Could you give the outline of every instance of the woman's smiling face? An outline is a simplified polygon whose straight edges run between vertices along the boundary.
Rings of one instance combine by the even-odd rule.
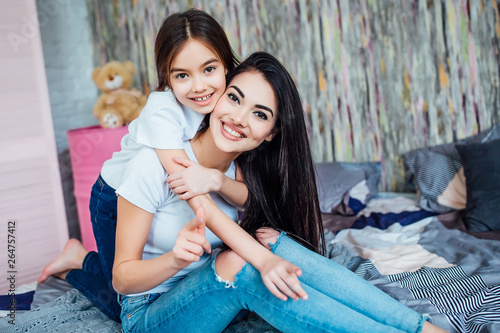
[[[210,129],[216,145],[221,150],[228,153],[240,153],[251,150],[257,147],[265,140],[270,141],[273,137],[275,132],[274,128],[278,116],[277,101],[273,90],[271,86],[258,71],[252,71],[243,73],[235,77],[229,84],[225,92],[219,100],[213,112],[210,117]]]

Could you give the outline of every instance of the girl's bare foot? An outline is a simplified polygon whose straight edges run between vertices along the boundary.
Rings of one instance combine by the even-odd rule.
[[[53,275],[59,278],[64,280],[68,272],[72,269],[82,269],[82,264],[84,259],[88,252],[83,246],[79,240],[75,239],[70,239],[66,244],[61,254],[43,269],[42,273],[38,279],[38,283],[44,282],[49,276]]]

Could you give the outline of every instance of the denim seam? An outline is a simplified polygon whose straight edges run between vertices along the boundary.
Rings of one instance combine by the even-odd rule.
[[[87,293],[92,295],[92,294],[84,285],[80,283],[76,280],[73,280],[72,285],[74,284],[78,284],[80,288],[86,291]],[[112,309],[108,307],[105,303],[106,302],[100,302],[101,305],[106,308],[109,312],[109,313],[113,314],[113,313]],[[66,275],[66,279],[68,279],[68,274],[69,276],[72,271],[71,271]]]
[[[82,263],[82,269],[83,271],[88,272],[87,265],[88,267],[88,262],[91,258],[92,254],[91,253],[95,251],[90,251],[85,257]]]
[[[326,332],[331,332],[329,328],[321,326],[321,323],[317,323],[315,322],[309,321],[307,317],[293,317],[293,320],[302,322],[310,326],[323,331]],[[254,297],[263,300],[265,303],[266,299],[256,294],[254,294],[252,289],[248,289],[244,287],[243,288],[241,288]],[[284,311],[282,307],[277,306],[274,304],[270,303],[268,306],[273,308],[275,311],[283,313],[287,313],[288,312]],[[291,301],[296,302],[298,302],[292,299],[288,299],[287,301]],[[317,332],[317,330],[314,331]]]
[[[101,235],[100,230],[99,224],[97,222],[97,218],[99,215],[99,210],[102,193],[103,193],[105,185],[101,180],[99,175],[98,180],[100,185],[101,185],[99,194],[97,199],[96,206],[96,212],[94,218],[94,225],[98,230],[97,229],[98,233],[94,233],[94,237],[97,235]],[[103,255],[102,260],[103,258],[105,266],[104,264],[103,270],[106,269],[108,263],[104,257]],[[96,244],[101,244],[99,240],[99,242],[96,241]],[[108,272],[102,272],[106,274]]]
[[[97,180],[101,186],[102,189],[104,186],[104,180],[103,180],[101,175],[100,174]]]

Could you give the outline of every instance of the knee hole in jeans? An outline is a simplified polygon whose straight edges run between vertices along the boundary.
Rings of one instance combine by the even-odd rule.
[[[225,280],[230,281],[235,281],[235,276],[243,267],[246,263],[246,261],[236,253],[233,251],[229,250],[223,252],[218,255],[215,261],[215,269],[218,276]]]
[[[235,252],[231,250],[222,252],[218,255],[215,261],[215,270],[218,276],[224,280],[234,282],[236,274],[241,271],[241,270],[246,263],[246,261]],[[260,228],[257,232],[257,237],[260,242],[269,249],[270,249],[269,243],[276,244],[278,238],[281,232],[275,230],[271,228]]]
[[[276,244],[278,238],[280,234],[280,232],[273,229],[271,228],[266,227],[258,229],[256,235],[258,239],[263,245],[269,249],[270,249],[270,247],[269,243]]]

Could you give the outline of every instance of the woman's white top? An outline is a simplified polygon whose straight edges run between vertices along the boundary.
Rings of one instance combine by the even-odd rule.
[[[186,223],[196,216],[186,202],[180,199],[170,189],[165,181],[167,175],[154,149],[146,147],[140,149],[124,168],[121,184],[115,192],[135,205],[149,212],[154,214],[152,225],[144,250],[142,260],[155,258],[173,249],[178,233]],[[165,292],[192,271],[204,264],[211,256],[205,253],[198,262],[194,262],[171,278],[160,285],[148,291],[134,295]],[[237,209],[228,203],[218,193],[211,193],[211,197],[222,211],[233,220],[237,219]],[[221,240],[207,228],[206,237],[213,249],[221,244]],[[187,140],[183,148],[192,161],[197,161],[190,144]],[[235,179],[235,167],[233,162],[226,173],[228,177]]]
[[[204,116],[177,102],[176,98],[170,90],[162,92],[152,92],[149,96],[146,104],[139,117],[131,122],[128,128],[129,132],[121,139],[121,151],[113,153],[113,157],[105,162],[101,170],[101,175],[108,185],[115,189],[120,186],[125,164],[135,156],[139,150],[145,146],[158,149],[183,149],[184,143],[194,137],[199,128]]]

